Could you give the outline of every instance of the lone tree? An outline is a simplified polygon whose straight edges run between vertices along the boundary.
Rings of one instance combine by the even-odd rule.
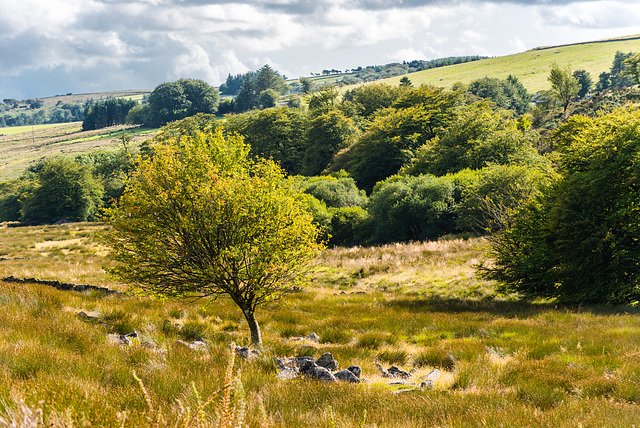
[[[135,284],[144,291],[167,296],[188,297],[229,296],[242,311],[248,323],[253,344],[262,344],[261,333],[255,314],[257,308],[279,298],[300,284],[300,274],[306,264],[322,248],[318,241],[318,232],[302,203],[300,194],[286,184],[282,170],[272,160],[252,160],[248,158],[249,147],[238,136],[223,137],[222,130],[173,138],[156,144],[152,156],[138,160],[137,168],[127,181],[127,188],[117,205],[107,211],[107,218],[113,229],[105,238],[111,249],[112,258],[118,263],[111,271],[117,278]]]
[[[561,68],[555,61],[551,66],[551,72],[547,79],[551,84],[551,90],[555,98],[559,101],[563,108],[563,113],[566,113],[568,107],[572,99],[577,96],[580,89],[577,79],[573,77],[570,67]]]

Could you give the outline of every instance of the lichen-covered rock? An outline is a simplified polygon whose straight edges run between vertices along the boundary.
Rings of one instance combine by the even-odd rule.
[[[344,369],[340,371],[333,374],[334,375],[336,379],[347,382],[355,383],[359,383],[360,381],[358,377],[351,371],[347,369]]]
[[[338,361],[334,359],[333,355],[330,353],[324,353],[321,357],[320,356],[316,362],[315,362],[317,366],[323,367],[331,371],[334,371],[338,369],[339,365],[338,366]]]
[[[335,377],[327,368],[319,366],[312,361],[303,361],[300,367],[300,374],[310,378],[322,381],[333,382],[337,381]]]
[[[174,344],[175,346],[182,347],[193,350],[197,351],[201,351],[205,352],[208,351],[208,347],[206,343],[202,341],[198,341],[188,342],[181,340],[177,340]]]
[[[361,367],[356,365],[352,365],[346,370],[348,370],[354,374],[357,378],[360,378],[362,372]]]
[[[276,379],[285,381],[297,378],[299,373],[297,368],[286,368],[282,370],[276,375]]]
[[[412,373],[405,371],[400,369],[395,366],[393,366],[388,369],[388,373],[393,377],[399,377],[405,379],[409,379],[412,375]]]

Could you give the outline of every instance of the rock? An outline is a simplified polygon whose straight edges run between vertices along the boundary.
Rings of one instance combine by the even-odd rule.
[[[253,354],[251,352],[250,348],[246,347],[235,346],[235,353],[242,358],[246,359],[250,358]]]
[[[108,334],[106,339],[110,342],[109,343],[118,345],[123,346],[132,346],[133,344],[132,340],[128,337],[124,335],[112,334]]]
[[[412,373],[404,371],[400,369],[395,366],[393,366],[388,369],[388,373],[390,373],[392,377],[400,377],[404,379],[409,379],[412,375]]]
[[[295,337],[288,339],[291,341],[308,341],[316,343],[319,343],[319,337],[316,333],[312,333],[307,336],[303,337]]]
[[[336,379],[347,382],[355,383],[359,383],[360,381],[356,375],[351,371],[347,369],[344,369],[340,371],[333,374],[334,375]]]
[[[383,377],[388,378],[393,377],[386,368],[385,368],[379,363],[375,363],[376,366],[379,370],[382,376]]]
[[[276,379],[280,380],[284,380],[284,381],[293,379],[298,377],[298,373],[299,373],[297,368],[286,368],[282,370],[276,375]]]
[[[315,358],[308,356],[303,357],[285,358],[276,358],[276,364],[279,370],[283,370],[286,368],[300,368],[302,361],[308,361],[313,362]]]
[[[422,382],[421,381],[420,388],[423,389],[427,389],[429,390],[434,388],[434,381],[432,380],[427,380]]]
[[[439,379],[440,375],[440,373],[438,369],[435,369],[429,373],[425,376],[420,379],[426,380],[430,380],[434,381]]]
[[[335,377],[327,368],[319,366],[312,361],[303,361],[300,368],[300,373],[312,379],[330,382],[335,382],[337,381]]]
[[[175,346],[182,347],[197,351],[208,351],[208,347],[206,343],[201,341],[188,342],[181,340],[177,340],[174,344]]]
[[[358,378],[360,378],[361,374],[362,371],[360,366],[353,365],[348,368],[348,370],[351,372]]]
[[[333,355],[330,353],[325,353],[315,362],[317,366],[323,367],[331,371],[334,371],[338,369],[339,365],[338,366],[338,361],[334,359]]]

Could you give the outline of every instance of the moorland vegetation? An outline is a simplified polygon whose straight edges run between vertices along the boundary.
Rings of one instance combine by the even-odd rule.
[[[617,54],[594,88],[588,72],[550,64],[547,91],[531,95],[516,77],[480,79],[448,89],[427,85],[413,86],[409,77],[399,85],[371,84],[349,89],[319,88],[284,106],[273,106],[282,77],[266,66],[244,80],[231,115],[189,114],[189,103],[166,111],[180,114],[140,147],[135,161],[123,134],[121,151],[45,160],[30,168],[20,179],[1,185],[1,220],[47,224],[63,216],[75,221],[103,218],[109,223],[2,229],[11,238],[2,267],[7,274],[58,279],[61,267],[76,263],[70,276],[123,288],[94,266],[98,260],[119,279],[164,296],[162,300],[90,293],[75,295],[38,286],[20,291],[15,284],[2,289],[2,302],[19,316],[9,324],[0,358],[7,389],[2,406],[13,421],[32,416],[53,425],[93,421],[103,425],[133,423],[223,425],[231,419],[246,419],[250,426],[344,425],[473,425],[469,418],[496,426],[562,426],[579,421],[584,426],[624,424],[638,416],[638,386],[635,306],[640,299],[640,166],[640,113],[633,104],[640,98],[638,87],[640,54]],[[274,379],[273,356],[327,352],[367,370],[374,381],[365,385],[330,385]],[[446,374],[431,391],[391,386],[374,375],[375,361],[414,367],[419,372],[437,368]],[[248,344],[247,329],[253,344],[268,343],[260,357],[241,363],[242,381],[225,347],[231,340]],[[141,332],[145,342],[120,349],[100,339],[107,332],[126,334],[130,330]],[[299,268],[325,244],[331,247],[319,254],[305,278],[312,288],[295,294],[289,279],[302,278]],[[205,354],[172,346],[176,339],[205,339]],[[60,389],[56,366],[74,360],[71,382]],[[48,335],[28,328],[34,316],[51,321]],[[221,295],[232,298],[203,304],[172,299]],[[82,408],[65,389],[98,398]],[[319,344],[295,341],[311,332],[319,332]],[[39,245],[17,243],[26,233],[38,236]],[[95,323],[81,334],[69,330],[87,320]],[[55,396],[47,407],[35,400],[49,393]],[[106,248],[90,237],[100,228]],[[87,309],[94,315],[80,319],[73,315]],[[262,321],[260,329],[254,316],[259,307]],[[88,350],[100,342],[100,356]],[[258,92],[263,80],[274,85]],[[22,258],[36,257],[38,268]],[[179,89],[168,84],[168,97]]]

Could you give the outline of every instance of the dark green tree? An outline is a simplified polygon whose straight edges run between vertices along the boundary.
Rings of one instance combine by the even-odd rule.
[[[256,107],[257,105],[257,95],[255,82],[253,78],[250,74],[246,74],[244,79],[242,87],[237,96],[235,100],[235,112],[240,113],[248,111]]]
[[[270,89],[274,90],[281,94],[285,94],[289,91],[289,87],[285,80],[275,71],[268,65],[263,65],[257,72],[255,79],[255,91],[258,95],[263,91]]]
[[[179,120],[200,113],[213,114],[217,111],[219,100],[219,94],[217,90],[201,80],[187,79],[181,79],[175,82],[169,82],[158,85],[150,95],[148,100],[149,108],[148,120],[151,122],[146,125],[157,126],[163,126],[169,122]]]
[[[305,166],[303,173],[310,176],[320,174],[330,163],[334,155],[340,150],[349,146],[353,141],[358,131],[353,121],[337,110],[332,110],[322,114],[317,114],[309,120],[308,128],[306,133],[307,145],[304,161]]]
[[[305,136],[307,124],[306,116],[298,109],[290,109],[286,107],[279,107],[265,110],[245,113],[228,117],[224,128],[230,133],[236,132],[244,137],[244,141],[251,147],[251,155],[275,160],[288,174],[300,174],[304,167],[304,158],[307,147]]]
[[[393,176],[377,184],[371,196],[368,210],[371,216],[374,227],[372,241],[376,243],[403,242],[418,240],[435,239],[444,234],[455,231],[454,212],[455,203],[454,194],[455,187],[450,178],[427,175],[420,176]]]
[[[640,299],[640,192],[640,115],[637,111],[623,110],[595,118],[577,116],[571,119],[556,132],[557,161],[560,176],[537,197],[515,214],[512,226],[493,237],[492,244],[494,260],[493,265],[483,269],[484,274],[501,282],[507,291],[517,291],[527,295],[554,297],[564,301],[586,303],[635,303]]]
[[[52,223],[64,218],[74,221],[85,221],[92,218],[96,213],[102,201],[103,188],[93,176],[89,167],[65,158],[47,160],[36,174],[36,186],[31,193],[24,195],[21,204],[21,221],[33,223]]]
[[[577,94],[578,97],[583,98],[588,94],[589,94],[593,86],[593,82],[589,73],[582,69],[581,70],[577,70],[573,72],[573,76],[577,81],[579,86],[579,90]]]
[[[258,97],[258,102],[259,106],[263,109],[272,107],[276,106],[277,102],[278,102],[279,96],[278,92],[273,89],[266,89],[261,92]]]
[[[302,88],[302,91],[306,94],[311,93],[313,89],[314,85],[313,81],[311,79],[307,78],[301,78],[300,77],[299,82]]]

